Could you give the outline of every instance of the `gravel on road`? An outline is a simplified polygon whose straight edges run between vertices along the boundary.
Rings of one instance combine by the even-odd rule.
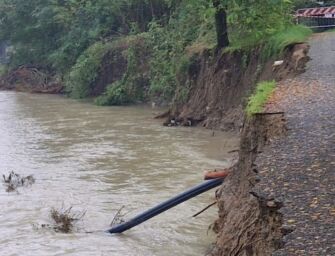
[[[323,33],[314,35],[309,42],[311,47],[309,54],[312,60],[308,63],[306,72],[296,78],[280,82],[267,107],[268,111],[284,111],[286,115],[288,131],[287,136],[273,141],[258,158],[256,163],[260,172],[262,180],[256,187],[257,191],[268,198],[276,198],[282,200],[284,207],[280,210],[283,214],[285,227],[293,231],[285,237],[285,244],[283,248],[272,255],[279,256],[304,256],[308,255],[323,256],[335,256],[335,250],[335,33]]]

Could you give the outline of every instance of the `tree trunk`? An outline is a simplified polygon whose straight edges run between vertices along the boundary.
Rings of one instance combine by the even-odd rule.
[[[218,0],[213,0],[213,6],[214,6],[216,10],[215,17],[215,22],[217,37],[217,47],[219,48],[223,48],[229,46],[228,30],[227,19],[227,6],[220,3],[222,1]]]

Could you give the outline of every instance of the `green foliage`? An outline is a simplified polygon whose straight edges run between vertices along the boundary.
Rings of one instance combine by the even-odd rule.
[[[275,81],[266,81],[258,83],[255,91],[250,97],[246,108],[246,112],[249,117],[257,113],[258,113],[262,112],[263,108],[263,107],[266,103],[269,97],[272,93],[274,90],[276,85]]]
[[[228,18],[230,30],[230,36],[231,46],[235,48],[245,48],[262,43],[265,39],[279,31],[283,30],[292,24],[292,19],[290,16],[292,6],[290,1],[284,0],[255,0],[251,5],[249,1],[238,0],[240,1],[229,1],[229,14]]]
[[[115,82],[107,87],[107,89],[105,93],[95,99],[95,104],[104,106],[109,105],[123,105],[135,102],[141,100],[145,97],[145,93],[144,89],[146,85],[146,75],[140,70],[141,66],[141,60],[148,57],[142,55],[146,53],[145,49],[146,45],[146,34],[141,34],[136,36],[131,36],[125,39],[123,43],[128,43],[127,56],[127,69],[121,80]]]
[[[153,97],[158,97],[166,99],[171,99],[172,96],[177,83],[176,78],[176,66],[177,60],[182,51],[182,46],[180,40],[171,39],[172,33],[168,33],[169,31],[156,23],[152,23],[149,32],[150,37],[149,42],[153,49],[153,53],[150,65],[150,82],[151,80],[150,88],[150,92]]]
[[[2,64],[0,64],[0,77],[6,74],[8,70],[8,67],[6,65]]]
[[[0,0],[0,41],[8,41],[14,48],[11,65],[16,66],[29,63],[51,67],[64,74],[75,64],[78,57],[92,44],[104,38],[110,38],[119,37],[131,33],[135,23],[138,32],[145,31],[149,22],[154,19],[161,20],[170,12],[175,8],[176,4],[171,0],[73,0],[69,1],[47,0]]]
[[[122,81],[118,81],[108,86],[106,92],[102,95],[96,98],[94,103],[100,106],[121,105],[129,104],[129,103],[133,102],[133,99],[128,94],[125,86]]]
[[[224,52],[232,52],[236,51],[241,50],[251,51],[257,48],[261,48],[262,50],[261,56],[264,62],[265,61],[272,57],[276,56],[282,53],[285,48],[290,45],[297,43],[301,43],[305,42],[312,33],[312,30],[308,28],[301,25],[290,25],[281,30],[279,30],[272,34],[266,37],[259,41],[253,40],[248,41],[248,37],[244,41],[239,44],[236,44],[226,48]]]
[[[216,33],[215,24],[216,10],[213,5],[214,0],[107,0],[0,0],[0,41],[8,41],[13,49],[10,64],[13,67],[24,64],[31,64],[46,68],[64,79],[67,90],[72,97],[83,98],[90,96],[100,68],[103,56],[113,47],[114,43],[124,40],[129,46],[127,52],[127,70],[122,79],[110,85],[104,94],[96,100],[97,104],[103,105],[131,103],[147,97],[147,89],[151,98],[168,101],[175,100],[183,103],[188,97],[189,85],[183,82],[192,62],[192,54],[198,53],[207,48],[216,48]],[[215,0],[222,7],[227,11],[228,16],[229,38],[232,46],[225,50],[250,49],[263,45],[267,56],[279,52],[289,44],[301,41],[311,32],[301,27],[292,27],[291,13],[294,6],[298,6],[298,1],[282,0],[255,0],[251,1],[241,0],[230,1],[226,0]],[[141,70],[143,58],[150,58],[147,71]],[[135,41],[142,36],[145,44],[138,47]],[[149,47],[150,53],[141,54],[141,47]],[[246,56],[242,60],[245,67],[248,60]],[[145,86],[150,79],[149,86]]]
[[[111,44],[98,42],[88,48],[78,59],[76,63],[72,68],[70,72],[66,78],[65,82],[67,92],[74,98],[84,98],[89,96],[90,91],[92,84],[95,80],[97,76],[101,63],[103,57],[111,47]]]
[[[306,8],[320,7],[325,6],[331,6],[335,5],[335,0],[326,0],[322,1],[310,0],[295,0],[293,1],[294,7],[295,9]]]
[[[293,43],[304,42],[311,33],[311,30],[302,26],[293,25],[292,17],[291,14],[296,1],[278,0],[279,1],[267,0],[255,0],[252,5],[247,1],[239,0],[241,1],[233,1],[229,2],[229,8],[230,12],[229,17],[230,36],[231,44],[225,51],[247,50],[251,50],[262,46],[264,50],[264,59],[266,59],[281,52],[285,47]]]
[[[188,67],[188,58],[185,54],[185,49],[195,44],[203,43],[206,44],[215,42],[214,23],[214,12],[210,2],[203,0],[185,0],[180,4],[175,13],[171,16],[168,24],[164,27],[156,22],[151,22],[149,30],[149,42],[153,51],[150,66],[150,93],[153,98],[160,98],[166,100],[171,100],[175,94],[179,89],[178,79],[178,74],[186,72]]]
[[[0,26],[0,40],[9,42],[14,48],[11,65],[14,66],[32,63],[39,64],[44,61],[46,65],[50,64],[45,61],[50,52],[58,46],[57,37],[62,29],[58,23],[53,22],[53,18],[55,14],[51,4],[53,0],[48,0],[44,1],[40,0],[29,1],[25,0],[0,0],[0,15],[1,19]]]
[[[308,37],[312,34],[312,30],[306,27],[299,25],[295,25],[293,26],[287,27],[286,29],[278,32],[271,36],[265,44],[263,56],[266,59],[272,56],[279,54],[288,46],[297,43],[302,43],[306,41]]]

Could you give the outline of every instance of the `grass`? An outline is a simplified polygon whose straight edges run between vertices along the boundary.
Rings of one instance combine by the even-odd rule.
[[[312,30],[304,26],[299,25],[296,25],[289,27],[282,31],[276,33],[269,38],[265,44],[266,46],[264,50],[264,52],[267,58],[279,54],[288,46],[293,44],[306,42],[306,41],[311,34],[312,34]]]
[[[249,117],[257,113],[258,113],[262,112],[263,108],[267,101],[269,97],[275,89],[276,85],[275,81],[264,81],[259,83],[258,82],[255,92],[249,98],[248,103],[246,109],[247,116]]]
[[[271,35],[264,37],[260,39],[255,36],[251,35],[246,37],[242,40],[239,38],[233,38],[230,47],[225,48],[225,52],[232,52],[240,50],[244,50],[249,51],[254,50],[258,46],[262,46],[264,58],[266,60],[276,55],[281,53],[287,46],[297,43],[301,43],[306,42],[309,36],[313,33],[311,29],[301,25],[293,25],[285,28],[284,30],[278,31]]]

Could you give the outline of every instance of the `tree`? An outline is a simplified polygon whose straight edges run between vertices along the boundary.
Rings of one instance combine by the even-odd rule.
[[[216,11],[215,12],[215,24],[217,36],[217,47],[219,48],[223,48],[229,46],[228,28],[228,24],[227,19],[228,19],[227,14],[227,4],[219,0],[213,0],[213,5]]]

